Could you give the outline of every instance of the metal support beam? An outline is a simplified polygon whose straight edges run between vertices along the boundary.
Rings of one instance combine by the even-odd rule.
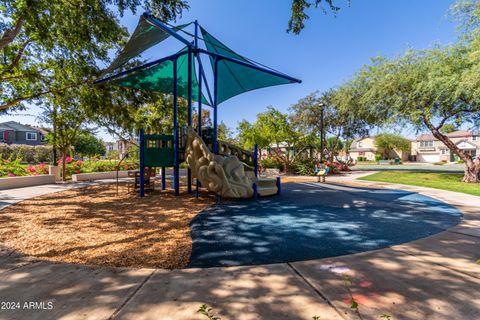
[[[192,126],[192,85],[193,57],[192,48],[188,46],[188,77],[187,75],[188,83],[188,97],[187,102],[188,106],[187,115],[187,124],[189,128]],[[190,168],[187,168],[187,191],[190,195],[192,192],[192,173]]]
[[[123,76],[139,70],[154,66],[155,65],[169,60],[173,60],[176,57],[183,54],[186,54],[186,52],[182,52],[184,53],[177,53],[157,60],[138,66],[133,68],[105,78],[96,80],[92,83],[97,84],[99,84],[104,83],[109,81]]]
[[[258,146],[256,143],[254,146],[253,157],[254,165],[254,169],[255,177],[258,177]]]
[[[166,169],[167,168],[163,167],[161,169],[161,189],[162,191],[166,189]]]
[[[139,194],[141,198],[145,196],[145,160],[144,162],[145,143],[144,130],[142,127],[139,132],[139,136],[140,154],[140,163],[139,176],[140,174],[139,180],[140,186],[140,190]]]
[[[214,63],[214,68],[213,72],[214,76],[214,91],[213,112],[213,136],[212,140],[213,148],[213,153],[217,154],[218,152],[218,143],[217,139],[218,135],[218,114],[217,110],[218,92],[218,60],[216,57]]]
[[[178,116],[178,103],[177,80],[178,82],[177,75],[177,57],[173,61],[173,79],[174,77],[173,86],[173,117],[174,139],[174,161],[173,180],[173,184],[176,197],[179,195],[179,139]]]
[[[198,91],[198,101],[197,132],[200,137],[202,137],[202,79],[203,67],[199,58],[198,54],[196,54],[199,67]],[[197,176],[196,181],[196,190],[195,195],[197,199],[199,197],[200,189],[200,182]],[[197,36],[198,24],[199,23],[195,22],[195,28],[196,26],[195,32],[196,36],[195,41],[197,41]]]
[[[159,20],[152,15],[152,14],[146,12],[142,14],[144,15],[145,20],[154,26],[158,27],[166,32],[181,42],[190,47],[192,44],[187,40],[181,36],[176,32]]]

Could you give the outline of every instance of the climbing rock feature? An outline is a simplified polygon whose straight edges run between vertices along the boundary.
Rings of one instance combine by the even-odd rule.
[[[188,128],[186,151],[185,150],[186,162],[192,172],[192,176],[200,181],[200,183],[210,191],[226,198],[251,198],[253,195],[253,184],[256,180],[253,169],[242,162],[235,156],[222,156],[212,153],[202,139],[192,128]]]

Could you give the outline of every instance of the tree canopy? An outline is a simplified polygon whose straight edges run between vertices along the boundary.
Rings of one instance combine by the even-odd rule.
[[[83,131],[78,134],[73,141],[74,153],[83,156],[102,156],[106,154],[106,147],[102,140],[98,138],[92,133],[88,131]]]
[[[411,141],[399,135],[388,133],[382,133],[384,134],[379,134],[375,136],[375,144],[377,151],[381,154],[383,159],[388,159],[392,157],[394,152],[398,150],[399,151],[409,152],[411,147]]]
[[[292,32],[295,34],[299,34],[305,27],[305,23],[310,17],[307,13],[308,9],[313,8],[320,8],[326,14],[328,9],[335,14],[340,10],[340,7],[335,4],[339,2],[338,0],[292,0],[291,11],[291,15],[290,19],[288,23],[288,27],[287,32]],[[346,1],[349,3],[350,1]]]
[[[128,10],[135,14],[139,7],[151,11],[163,20],[172,20],[187,7],[186,0],[136,0],[114,1],[75,0],[31,1],[6,0],[0,6],[0,30],[4,30],[0,40],[0,48],[2,56],[0,67],[0,111],[13,107],[21,108],[25,106],[25,102],[35,102],[41,104],[46,95],[58,93],[89,82],[98,76],[103,66],[109,62],[108,52],[119,49],[128,36],[127,29],[121,26],[117,16],[121,16]],[[73,76],[59,83],[56,78],[56,70],[71,69]]]

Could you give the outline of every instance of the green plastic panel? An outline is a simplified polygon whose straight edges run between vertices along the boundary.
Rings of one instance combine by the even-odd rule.
[[[174,164],[174,139],[173,135],[157,134],[146,134],[144,142],[144,156],[145,166],[150,167],[172,167]]]

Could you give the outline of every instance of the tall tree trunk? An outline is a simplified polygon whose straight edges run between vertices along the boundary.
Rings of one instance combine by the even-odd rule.
[[[480,160],[478,157],[476,160],[468,159],[465,162],[465,169],[464,176],[462,181],[468,183],[479,183],[480,181]]]
[[[450,151],[459,156],[460,159],[464,161],[465,166],[464,175],[462,181],[468,183],[480,183],[480,159],[473,160],[470,154],[465,153],[462,149],[458,148],[456,144],[445,135],[440,132],[439,129],[432,125],[432,124],[425,116],[423,119],[425,124],[430,130],[435,138],[443,142]]]
[[[67,150],[65,149],[63,150],[62,151],[62,181],[66,181],[66,164]]]

